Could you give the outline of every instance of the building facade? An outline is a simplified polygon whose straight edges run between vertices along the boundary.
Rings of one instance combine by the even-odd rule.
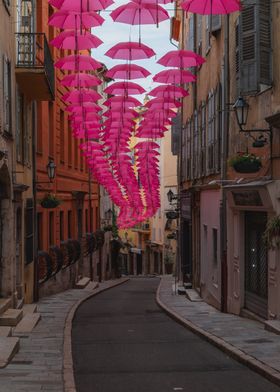
[[[220,309],[238,314],[250,312],[264,318],[276,318],[280,316],[277,304],[279,275],[277,261],[280,257],[278,249],[270,249],[263,240],[268,221],[279,214],[279,139],[278,125],[280,100],[279,95],[279,50],[277,46],[279,5],[271,1],[244,1],[242,12],[226,16],[213,16],[210,22],[210,17],[183,13],[178,11],[172,24],[172,37],[178,40],[181,48],[193,50],[203,56],[206,61],[200,68],[194,70],[198,81],[189,86],[190,96],[184,99],[179,146],[179,177],[181,201],[181,237],[180,246],[181,268],[190,259],[189,267],[182,273],[185,280],[189,279],[205,300]],[[258,157],[262,165],[253,172],[241,173],[233,163],[237,157],[249,155]],[[248,118],[239,126],[234,109],[234,104],[240,96],[248,105]],[[188,244],[188,249],[184,251],[184,244]]]

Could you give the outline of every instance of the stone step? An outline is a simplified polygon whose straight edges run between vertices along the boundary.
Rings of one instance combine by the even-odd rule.
[[[0,337],[8,337],[12,335],[12,328],[8,326],[3,326],[1,327],[0,328]]]
[[[16,326],[22,318],[23,316],[23,311],[18,309],[7,309],[0,317],[0,326]]]
[[[190,301],[195,302],[202,302],[203,300],[199,295],[196,290],[192,289],[186,289],[185,292],[186,292],[186,296]]]
[[[278,320],[269,320],[264,322],[266,330],[274,333],[280,335],[280,321]]]
[[[6,299],[4,298],[0,298],[0,315],[4,313],[8,308],[11,308],[12,304],[11,298]]]
[[[86,291],[91,291],[95,289],[99,286],[99,283],[98,282],[90,281],[89,283],[85,288]]]
[[[85,277],[81,279],[76,283],[75,288],[78,289],[83,289],[89,284],[90,280],[90,278],[86,277]]]
[[[36,313],[37,311],[37,305],[35,304],[25,304],[23,307],[23,315],[29,314],[32,313]]]
[[[14,329],[14,334],[29,333],[30,333],[37,324],[39,321],[41,317],[40,313],[27,313],[17,325]]]
[[[18,352],[19,348],[19,338],[17,337],[0,337],[0,368],[6,367],[9,362],[10,362],[14,355]]]

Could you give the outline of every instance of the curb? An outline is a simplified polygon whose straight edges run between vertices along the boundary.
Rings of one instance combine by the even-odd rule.
[[[160,298],[160,291],[162,283],[162,278],[157,289],[156,296],[156,301],[159,307],[168,315],[173,319],[178,322],[184,327],[188,329],[197,335],[213,345],[234,359],[248,367],[275,384],[280,386],[280,374],[277,370],[270,367],[264,363],[246,353],[220,338],[210,333],[199,327],[192,322],[184,318],[163,303]]]
[[[72,339],[71,335],[72,331],[72,322],[76,312],[79,306],[84,302],[90,298],[103,292],[127,282],[130,278],[123,278],[112,282],[112,284],[106,287],[102,288],[97,288],[74,304],[70,310],[66,318],[64,329],[63,357],[63,378],[64,392],[76,392],[76,388],[75,384],[73,367],[72,348]]]

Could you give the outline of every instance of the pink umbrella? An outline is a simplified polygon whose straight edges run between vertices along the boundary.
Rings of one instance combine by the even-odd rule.
[[[196,76],[191,73],[191,72],[187,70],[173,69],[167,69],[169,70],[164,70],[158,73],[153,77],[153,81],[160,83],[179,84],[192,82],[196,81]]]
[[[136,79],[145,78],[150,75],[150,72],[148,71],[144,68],[138,65],[132,64],[120,64],[113,67],[109,70],[107,71],[106,76],[113,79]]]
[[[62,29],[75,29],[80,28],[85,29],[89,29],[93,27],[101,26],[105,20],[99,14],[93,11],[89,12],[82,12],[78,13],[74,11],[56,11],[50,18],[48,24]]]
[[[80,112],[94,112],[96,113],[102,110],[100,106],[93,102],[86,102],[81,105],[77,104],[68,105],[65,110],[69,112],[75,113]]]
[[[84,55],[70,55],[65,57],[64,57],[59,60],[55,63],[55,67],[61,69],[65,70],[78,71],[82,71],[86,70],[88,71],[95,70],[103,67],[102,66],[98,61],[97,61],[92,58],[92,57]]]
[[[52,40],[51,39],[50,44],[59,49],[82,50],[87,49],[96,48],[104,42],[102,40],[88,32],[79,33],[76,31],[68,30],[62,32]]]
[[[49,4],[64,11],[86,12],[95,11],[106,9],[106,8],[114,3],[112,0],[58,0],[49,0]]]
[[[119,104],[124,106],[125,107],[132,107],[141,106],[141,102],[136,99],[136,98],[129,96],[125,97],[118,96],[109,98],[104,102],[103,101],[103,105],[107,106],[111,106],[115,104]],[[117,106],[119,105],[114,105]]]
[[[142,3],[142,4],[146,3],[155,4],[155,5],[160,4],[166,4],[171,3],[174,1],[172,0],[131,0],[137,3]]]
[[[181,8],[187,11],[187,12],[196,13],[204,15],[223,14],[228,14],[233,12],[240,11],[241,5],[239,0],[186,0],[181,3]]]
[[[61,84],[68,87],[85,87],[87,88],[99,85],[101,84],[101,81],[97,76],[84,73],[74,73],[76,74],[67,75],[61,80]]]
[[[123,42],[115,45],[104,54],[109,57],[114,59],[127,60],[137,60],[150,58],[153,56],[155,56],[155,52],[150,48],[142,43],[136,42]]]
[[[132,82],[116,82],[108,86],[104,91],[105,93],[113,95],[120,95],[126,93],[124,94],[135,95],[142,94],[146,91],[144,88],[137,84]]]
[[[205,59],[197,54],[191,51],[187,50],[179,50],[175,51],[171,51],[166,54],[160,59],[156,62],[164,66],[169,67],[187,68],[190,67],[202,65],[205,61]]]
[[[110,15],[113,20],[117,22],[134,25],[153,24],[157,24],[162,21],[169,19],[168,12],[162,7],[160,5],[148,3],[142,3],[130,2],[120,6],[113,11],[112,11]]]
[[[180,98],[185,97],[189,95],[188,91],[180,87],[167,85],[162,85],[155,88],[149,92],[149,95],[156,97],[164,97]]]
[[[66,102],[77,103],[89,102],[101,99],[102,98],[100,94],[93,90],[87,89],[83,89],[79,90],[74,90],[65,94],[66,95],[62,96],[62,100]]]
[[[152,109],[153,108],[160,108],[166,109],[177,108],[181,106],[181,103],[173,99],[159,98],[155,98],[147,102],[145,106]]]

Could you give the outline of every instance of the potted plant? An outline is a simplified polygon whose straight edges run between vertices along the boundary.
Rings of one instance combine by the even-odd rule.
[[[50,208],[55,208],[61,204],[61,201],[57,198],[55,194],[47,193],[44,197],[40,202],[40,203],[43,208],[47,208],[52,209]]]
[[[262,166],[261,159],[260,157],[250,153],[240,153],[235,156],[234,156],[229,160],[229,164],[236,172],[243,173],[254,173],[259,171]]]
[[[173,272],[173,257],[168,253],[167,253],[164,258],[165,268],[165,273],[168,274],[172,274]]]
[[[279,215],[272,218],[267,222],[266,229],[264,233],[263,238],[266,244],[268,249],[274,250],[276,249],[280,249],[280,215]]]

